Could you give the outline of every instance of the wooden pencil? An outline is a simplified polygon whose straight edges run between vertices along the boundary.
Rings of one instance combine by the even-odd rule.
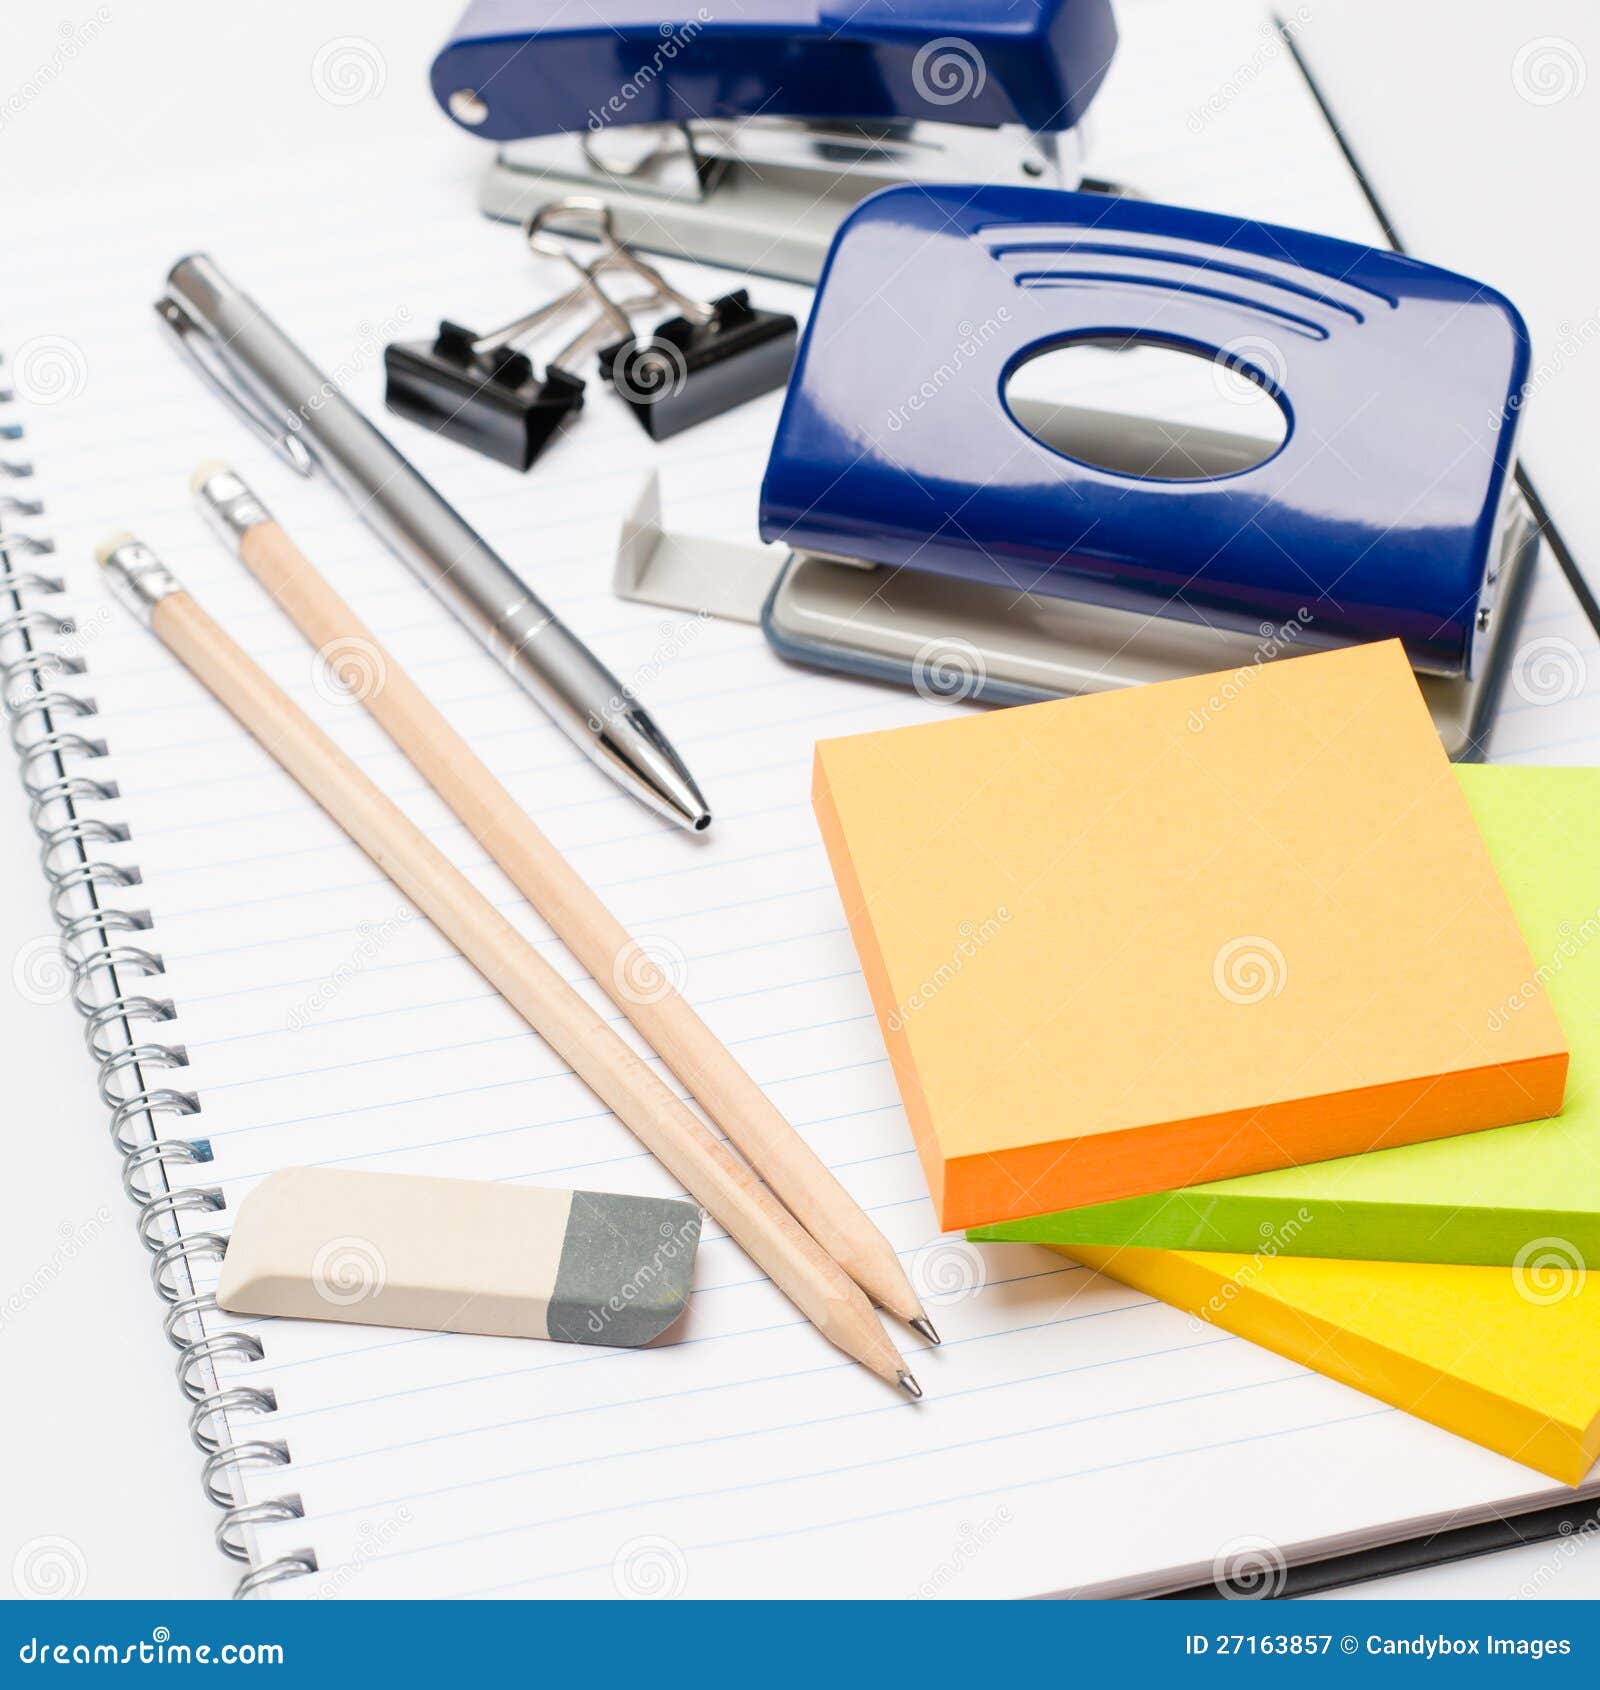
[[[760,1182],[470,882],[175,581],[150,551],[130,536],[117,536],[97,551],[121,599],[146,621],[160,639],[638,1137],[831,1342],[885,1380],[918,1397],[920,1390],[861,1290]]]
[[[395,743],[794,1215],[871,1298],[937,1343],[939,1339],[892,1246],[832,1173],[619,921],[230,468],[208,463],[195,472],[191,488],[246,565],[315,648],[336,665],[345,658],[358,683],[351,689]]]

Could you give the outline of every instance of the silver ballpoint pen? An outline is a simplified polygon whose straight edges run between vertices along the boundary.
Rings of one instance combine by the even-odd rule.
[[[156,312],[207,379],[300,475],[321,468],[362,518],[480,641],[581,749],[622,786],[667,818],[698,832],[710,825],[710,813],[688,769],[645,711],[597,658],[248,296],[232,285],[208,257],[194,253],[174,265]]]

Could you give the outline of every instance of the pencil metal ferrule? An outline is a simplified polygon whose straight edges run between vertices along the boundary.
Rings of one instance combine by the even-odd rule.
[[[151,624],[156,605],[165,597],[184,591],[183,586],[149,546],[129,534],[112,538],[96,552],[113,596],[147,627]]]
[[[236,472],[226,465],[210,464],[198,469],[190,485],[202,516],[230,551],[238,556],[244,537],[250,529],[273,519],[268,509]]]

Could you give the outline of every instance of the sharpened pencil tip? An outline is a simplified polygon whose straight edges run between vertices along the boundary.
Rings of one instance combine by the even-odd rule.
[[[942,1342],[930,1319],[924,1315],[913,1319],[909,1323],[912,1328],[927,1339],[932,1345],[939,1346]]]
[[[915,1400],[921,1400],[923,1396],[922,1389],[913,1376],[907,1371],[903,1369],[898,1372],[898,1385],[909,1396]]]
[[[642,707],[630,706],[620,711],[607,711],[594,743],[605,746],[605,756],[595,758],[627,789],[660,814],[692,832],[703,833],[711,827],[712,813],[684,763]]]

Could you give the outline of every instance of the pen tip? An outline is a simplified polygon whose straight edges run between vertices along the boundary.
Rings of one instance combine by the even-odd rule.
[[[913,1329],[926,1338],[929,1342],[935,1346],[941,1345],[942,1341],[933,1325],[926,1315],[922,1315],[908,1322]]]
[[[921,1400],[923,1396],[922,1389],[913,1376],[907,1370],[901,1369],[898,1373],[898,1385],[908,1396],[915,1400]]]
[[[603,759],[646,804],[682,827],[699,834],[709,828],[712,818],[710,809],[684,763],[644,709],[635,705],[607,719],[601,741],[604,751]]]

